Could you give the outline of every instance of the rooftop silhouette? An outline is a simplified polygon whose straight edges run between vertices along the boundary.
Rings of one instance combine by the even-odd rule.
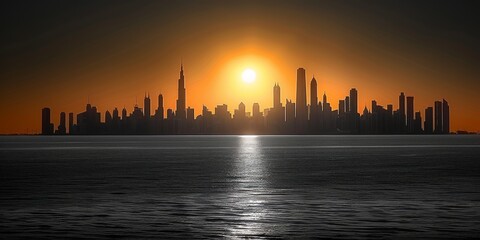
[[[159,93],[157,108],[152,116],[150,93],[145,93],[143,108],[135,104],[132,112],[128,113],[126,108],[122,108],[121,115],[117,108],[105,112],[105,121],[101,122],[101,114],[96,107],[88,103],[84,112],[78,113],[75,120],[72,111],[68,115],[68,132],[66,124],[66,113],[61,111],[59,127],[55,130],[51,121],[50,108],[46,107],[42,109],[42,135],[57,135],[131,134],[280,134],[446,134],[450,133],[450,114],[448,102],[444,99],[434,102],[434,107],[426,107],[425,112],[425,118],[422,122],[421,112],[414,109],[414,96],[406,96],[402,91],[399,96],[399,109],[393,110],[393,104],[389,104],[385,107],[373,100],[370,110],[366,105],[360,115],[358,108],[358,92],[356,88],[350,89],[349,95],[339,101],[337,110],[333,110],[332,105],[327,99],[327,93],[323,94],[322,101],[318,101],[317,80],[313,77],[310,82],[310,103],[306,97],[307,86],[305,68],[297,68],[297,80],[296,103],[286,98],[286,106],[281,105],[281,87],[277,82],[273,86],[273,107],[267,108],[261,113],[259,103],[254,103],[252,113],[246,111],[245,104],[241,102],[233,112],[233,117],[226,104],[216,106],[213,113],[204,105],[200,115],[195,116],[194,108],[187,107],[184,70],[181,64],[178,82],[178,91],[175,110],[171,109],[166,109],[166,118],[163,103],[163,95]]]

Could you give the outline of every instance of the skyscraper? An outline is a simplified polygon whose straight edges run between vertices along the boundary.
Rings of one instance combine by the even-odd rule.
[[[435,133],[439,134],[443,132],[442,120],[443,116],[442,111],[442,102],[440,101],[435,101],[434,106],[435,104],[435,126],[434,133]]]
[[[65,112],[61,112],[60,115],[60,122],[58,128],[58,134],[63,135],[67,134],[66,133],[66,114]]]
[[[315,78],[313,77],[310,84],[310,88],[311,92],[310,97],[310,120],[315,119],[316,119],[318,103],[317,88],[317,82]]]
[[[43,108],[42,111],[42,135],[49,135],[53,134],[53,124],[51,123],[50,116],[50,108]]]
[[[449,114],[449,107],[448,102],[444,99],[443,98],[442,107],[442,132],[445,134],[449,134],[450,132]]]
[[[306,99],[306,78],[305,69],[303,68],[298,68],[297,71],[297,81],[296,104],[296,127],[297,131],[302,132],[306,130],[308,115]]]
[[[185,119],[186,117],[186,95],[185,84],[183,67],[183,63],[181,63],[180,77],[178,81],[178,98],[176,102],[176,112],[175,114],[177,119]]]
[[[424,132],[427,134],[432,134],[433,132],[433,108],[431,107],[427,107],[425,110],[425,117],[424,128]]]
[[[273,108],[276,109],[277,109],[281,108],[280,93],[280,86],[276,83],[273,88]]]
[[[114,108],[113,113],[113,120],[118,121],[119,119],[119,113],[117,108]]]
[[[260,105],[257,103],[253,103],[252,110],[254,119],[255,118],[259,117],[261,116],[260,109]]]
[[[414,97],[412,96],[408,96],[407,99],[407,109],[406,113],[407,121],[407,129],[409,133],[413,133],[414,131]]]
[[[245,118],[246,116],[246,107],[244,103],[242,102],[241,101],[238,107],[238,112],[236,113],[238,113],[240,118]]]
[[[345,111],[346,113],[350,112],[350,98],[351,97],[347,96],[345,98]]]
[[[326,92],[324,92],[323,97],[323,111],[326,111],[327,107],[327,99]]]
[[[286,108],[285,112],[286,124],[286,129],[288,133],[292,133],[294,132],[295,124],[295,103],[292,103],[292,101],[287,99],[286,100]]]
[[[421,133],[422,133],[422,129],[421,124],[422,123],[421,114],[420,112],[415,112],[414,127],[414,133],[418,134]]]
[[[69,134],[73,134],[74,132],[73,126],[74,120],[74,113],[72,112],[69,113],[68,129]]]
[[[313,77],[311,81],[311,88],[310,101],[310,105],[314,107],[316,107],[318,104],[317,87],[317,82],[315,78]]]
[[[403,131],[405,127],[405,96],[403,92],[402,91],[399,97],[399,112],[400,110],[399,118],[400,130]]]
[[[357,113],[358,115],[358,93],[355,87],[350,90],[350,99],[349,110],[356,115]]]
[[[122,120],[125,121],[127,120],[127,111],[125,107],[122,109]]]
[[[187,115],[187,120],[193,123],[193,122],[195,118],[194,113],[194,109],[190,107],[188,107],[186,111]]]
[[[280,101],[280,86],[276,83],[273,88],[273,92],[274,100],[273,108],[269,109],[268,114],[265,115],[266,119],[266,125],[270,132],[278,132],[284,129],[285,116],[284,107],[282,107],[282,105]]]
[[[193,108],[189,107],[186,110],[186,133],[193,133],[195,130],[195,113]]]
[[[158,105],[156,113],[157,117],[157,119],[162,120],[164,119],[164,114],[163,99],[163,95],[161,94],[159,94],[158,99]]]
[[[144,103],[144,113],[145,119],[149,119],[151,115],[151,103],[149,95],[145,94]]]
[[[111,124],[113,120],[111,113],[107,110],[105,114],[105,125],[107,125],[107,126]]]
[[[339,107],[338,105],[339,114],[342,114],[342,116],[345,112],[345,100],[339,100]]]

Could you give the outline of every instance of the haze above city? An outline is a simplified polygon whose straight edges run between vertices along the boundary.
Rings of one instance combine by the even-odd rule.
[[[358,91],[358,110],[370,109],[372,99],[381,105],[393,104],[397,109],[399,92],[415,97],[415,110],[422,112],[436,100],[447,99],[450,105],[450,130],[480,131],[480,109],[475,97],[480,87],[480,70],[476,65],[480,59],[480,36],[475,24],[479,18],[468,2],[451,4],[425,1],[420,3],[372,1],[367,4],[345,1],[262,1],[230,2],[214,1],[153,1],[86,2],[43,1],[2,3],[2,38],[0,42],[0,106],[3,111],[0,120],[0,133],[39,133],[41,129],[41,109],[46,106],[51,107],[53,121],[57,126],[60,112],[83,112],[88,101],[103,113],[108,110],[126,108],[131,112],[136,103],[141,105],[146,91],[152,96],[164,95],[164,108],[175,109],[179,66],[182,61],[185,69],[186,105],[194,108],[199,115],[203,104],[212,109],[221,104],[227,104],[232,112],[242,101],[250,113],[253,103],[259,103],[262,110],[272,106],[272,88],[276,82],[281,86],[281,103],[286,104],[285,99],[295,99],[297,67],[305,68],[307,81],[314,76],[318,83],[318,95],[327,94],[333,109],[355,87]],[[307,100],[311,90],[307,87]]]

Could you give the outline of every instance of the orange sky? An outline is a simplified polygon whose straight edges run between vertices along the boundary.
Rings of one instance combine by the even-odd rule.
[[[65,13],[59,16],[44,11],[45,22],[31,23],[20,13],[13,13],[6,17],[26,20],[22,29],[10,30],[10,42],[2,43],[2,61],[0,106],[2,110],[0,133],[39,133],[41,123],[41,107],[51,107],[55,128],[61,111],[78,113],[84,110],[87,99],[102,112],[102,119],[106,110],[126,107],[130,113],[136,101],[143,107],[144,92],[150,92],[153,109],[157,108],[157,94],[163,93],[166,108],[174,108],[177,95],[177,83],[180,61],[183,60],[186,80],[187,106],[195,107],[195,115],[199,114],[203,104],[213,111],[216,105],[226,103],[232,113],[242,101],[250,112],[253,102],[259,102],[262,109],[272,106],[272,88],[275,82],[280,83],[282,104],[286,98],[295,100],[296,69],[303,66],[307,73],[307,100],[309,95],[309,82],[314,74],[318,84],[319,101],[324,90],[334,109],[338,109],[338,100],[344,98],[352,87],[358,88],[360,113],[365,105],[370,109],[372,98],[384,106],[391,103],[397,109],[399,93],[403,91],[407,96],[415,96],[415,111],[421,111],[424,118],[424,109],[436,100],[446,99],[450,103],[451,130],[480,131],[480,107],[473,99],[479,90],[478,71],[472,62],[478,49],[467,44],[475,37],[465,38],[465,33],[454,39],[436,39],[429,36],[442,37],[443,31],[456,26],[442,26],[442,31],[425,34],[418,29],[410,29],[418,22],[402,18],[402,9],[392,12],[376,12],[370,8],[356,9],[344,6],[318,6],[306,1],[305,5],[293,5],[289,1],[276,4],[266,1],[259,5],[237,3],[230,5],[183,2],[166,6],[173,14],[154,3],[144,4],[133,11],[129,2],[114,6],[97,6],[96,11],[86,14],[87,8],[73,17]],[[254,84],[247,84],[241,81],[241,72],[246,68],[254,69],[258,75]],[[72,11],[73,7],[64,5],[64,12]],[[378,23],[376,18],[383,19],[385,23]],[[397,24],[395,29],[390,28],[389,24]]]

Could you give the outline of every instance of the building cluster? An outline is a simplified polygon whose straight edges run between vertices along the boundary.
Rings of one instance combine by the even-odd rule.
[[[116,107],[112,112],[106,111],[104,121],[101,121],[101,114],[96,107],[87,104],[85,111],[76,115],[76,120],[73,113],[68,113],[68,133],[66,122],[66,112],[60,112],[60,122],[56,131],[50,119],[50,109],[45,107],[42,111],[42,134],[46,135],[59,134],[85,135],[98,134],[422,134],[446,134],[450,133],[449,124],[449,106],[447,101],[436,101],[433,107],[426,108],[423,122],[420,111],[414,112],[414,96],[405,96],[403,92],[399,95],[399,108],[394,111],[392,103],[385,107],[380,105],[373,99],[370,111],[365,107],[361,115],[358,111],[358,93],[355,87],[351,89],[348,96],[338,101],[338,110],[333,110],[324,92],[321,102],[317,97],[317,80],[313,77],[310,83],[310,104],[307,103],[306,74],[303,68],[297,69],[297,80],[296,103],[286,98],[286,105],[282,106],[279,83],[273,86],[273,107],[261,111],[259,103],[253,103],[252,112],[246,112],[246,105],[242,103],[231,113],[225,104],[216,106],[213,112],[204,105],[200,114],[195,117],[194,109],[186,106],[186,98],[185,79],[182,64],[178,81],[178,98],[176,102],[176,110],[168,109],[164,111],[163,96],[159,94],[157,109],[152,113],[151,100],[149,95],[145,94],[143,109],[136,105],[130,114],[124,107],[121,112]]]

